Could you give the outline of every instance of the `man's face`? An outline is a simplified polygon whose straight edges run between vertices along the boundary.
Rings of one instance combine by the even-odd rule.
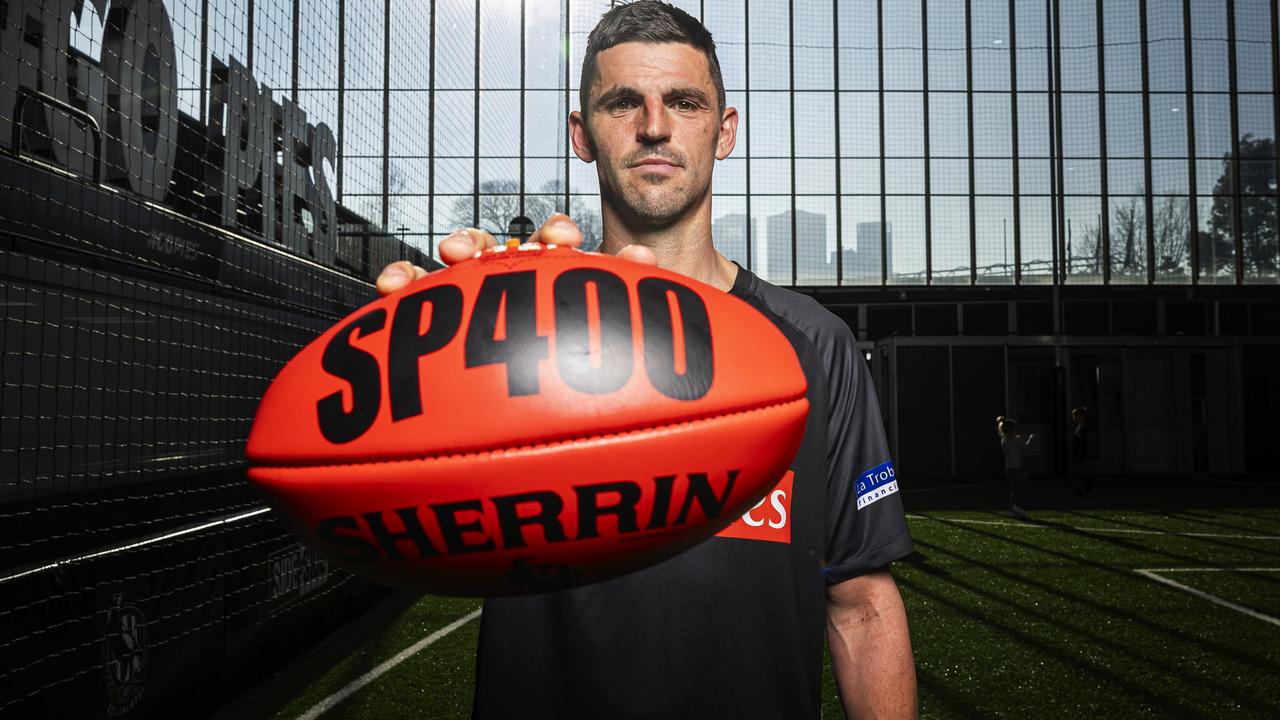
[[[597,77],[590,91],[587,119],[575,111],[570,120],[575,153],[586,162],[597,162],[603,201],[627,216],[626,220],[657,227],[673,222],[704,199],[709,191],[714,160],[726,158],[734,145],[737,117],[732,107],[721,114],[706,55],[692,46],[676,43],[646,44],[623,43],[597,54]]]

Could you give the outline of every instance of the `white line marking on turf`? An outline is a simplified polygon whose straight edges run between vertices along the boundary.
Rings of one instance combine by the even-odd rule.
[[[960,523],[1039,529],[1076,530],[1099,533],[1178,536],[1201,538],[1251,539],[1256,540],[1280,540],[1280,535],[1258,535],[1223,533],[1207,533],[1135,529],[1129,528],[1103,528],[1067,525],[1060,523],[1017,522],[929,516],[914,514],[906,515],[910,519],[936,520]]]
[[[415,643],[354,680],[336,692],[319,702],[299,717],[299,720],[313,720],[399,664],[481,615],[482,607],[476,610],[458,619]]]
[[[1226,600],[1218,596],[1210,594],[1161,576],[1154,569],[1136,569],[1137,572],[1154,581],[1170,586],[1227,608],[1232,609],[1255,618],[1275,625],[1280,626],[1280,619],[1251,609]],[[1176,569],[1164,569],[1163,572],[1216,571],[1231,570],[1265,571],[1274,569],[1268,568],[1256,568],[1252,569],[1234,568],[1178,568]]]

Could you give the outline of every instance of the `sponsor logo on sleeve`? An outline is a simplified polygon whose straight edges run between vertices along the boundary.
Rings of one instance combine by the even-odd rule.
[[[899,492],[892,460],[881,464],[863,472],[856,481],[857,509],[860,510],[883,498]]]
[[[789,470],[781,479],[777,485],[767,493],[749,510],[718,533],[716,537],[791,543],[791,500],[793,488],[794,472]]]

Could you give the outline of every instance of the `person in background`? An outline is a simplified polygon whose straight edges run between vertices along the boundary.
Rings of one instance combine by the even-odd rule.
[[[1084,475],[1084,466],[1088,454],[1087,441],[1087,410],[1083,406],[1074,408],[1071,412],[1073,424],[1073,429],[1070,441],[1070,450],[1068,472],[1073,496],[1082,496],[1090,489]]]
[[[1010,489],[1010,508],[1007,514],[1011,517],[1024,520],[1028,519],[1026,509],[1030,503],[1031,488],[1028,478],[1022,465],[1022,451],[1034,438],[1034,434],[1024,438],[1018,433],[1016,420],[1002,416],[996,418],[998,433],[1004,458],[1006,476]]]

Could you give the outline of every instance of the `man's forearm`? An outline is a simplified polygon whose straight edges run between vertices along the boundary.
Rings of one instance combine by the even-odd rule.
[[[828,590],[828,638],[837,685],[847,718],[906,719],[916,717],[917,700],[915,671],[905,611],[897,586],[888,570],[881,570],[834,586]]]

